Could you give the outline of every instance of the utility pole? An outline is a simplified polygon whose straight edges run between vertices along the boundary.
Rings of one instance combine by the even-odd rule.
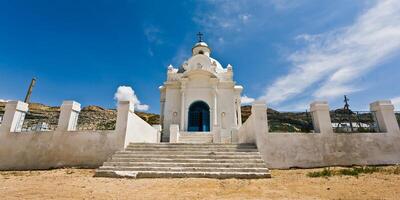
[[[28,89],[24,102],[27,103],[29,103],[33,88],[34,87],[36,82],[36,78],[32,78],[31,82]]]
[[[351,112],[349,108],[349,103],[348,105],[349,100],[345,94],[344,96],[344,103],[345,103],[344,107],[344,111],[347,111],[348,116],[348,120],[350,124],[351,133],[352,131],[353,133],[353,129],[351,117]]]

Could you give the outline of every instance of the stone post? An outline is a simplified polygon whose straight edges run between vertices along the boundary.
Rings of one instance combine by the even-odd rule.
[[[160,143],[161,141],[161,136],[162,126],[160,125],[153,125],[151,126],[157,130],[157,143]]]
[[[390,100],[384,100],[382,101],[377,101],[370,104],[370,111],[375,115],[374,119],[376,122],[378,126],[379,131],[382,132],[394,133],[398,133],[400,132],[399,125],[396,119],[394,111],[394,106],[391,102]]]
[[[5,134],[9,132],[21,132],[22,127],[25,117],[26,113],[27,113],[29,108],[27,107],[30,105],[21,101],[10,101],[6,103],[5,111],[2,122],[0,128],[2,134]]]
[[[170,127],[170,143],[178,143],[179,141],[179,125],[177,124],[171,124]]]
[[[60,108],[60,114],[58,122],[57,131],[75,131],[77,127],[78,117],[81,110],[81,106],[78,102],[72,101],[63,101],[63,102]]]
[[[129,144],[129,140],[125,140],[129,126],[131,123],[133,119],[134,109],[134,105],[133,101],[119,101],[118,103],[117,110],[117,114],[116,127],[115,131],[119,136],[121,144],[123,144],[122,148],[124,148]]]
[[[312,118],[314,129],[316,133],[333,133],[333,131],[329,110],[329,106],[327,102],[325,101],[316,101],[310,104],[310,110]]]
[[[212,130],[213,136],[213,143],[221,143],[221,128],[219,126],[215,125],[214,126]]]
[[[231,143],[238,143],[238,129],[237,127],[233,127],[231,130]]]
[[[253,120],[255,132],[261,131],[263,135],[263,133],[267,133],[269,132],[267,116],[267,107],[265,102],[263,101],[257,101],[253,102],[251,110],[252,115],[254,115]]]

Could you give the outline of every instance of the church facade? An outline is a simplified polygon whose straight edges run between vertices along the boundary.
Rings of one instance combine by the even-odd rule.
[[[224,69],[218,61],[211,57],[211,48],[204,42],[200,38],[199,42],[195,44],[192,50],[192,56],[182,64],[180,68],[174,68],[171,64],[168,68],[167,79],[161,87],[160,85],[161,120],[163,131],[163,141],[170,141],[170,130],[172,126],[178,127],[180,137],[206,137],[211,138],[209,142],[220,143],[230,143],[232,139],[232,132],[240,127],[242,123],[241,114],[241,94],[243,87],[235,84],[233,77],[233,69],[231,65],[227,65]]]

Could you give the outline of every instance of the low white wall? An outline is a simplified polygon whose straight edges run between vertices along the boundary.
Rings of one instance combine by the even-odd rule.
[[[302,168],[307,168],[329,166],[371,165],[400,164],[400,132],[397,123],[393,125],[386,123],[385,126],[389,127],[393,127],[390,132],[384,133],[333,133],[329,130],[324,133],[268,133],[266,110],[266,106],[261,103],[254,103],[252,109],[252,114],[239,130],[238,133],[239,143],[247,143],[254,140],[264,160],[269,168],[280,168],[280,169],[297,167]],[[387,117],[393,118],[394,113],[387,113]],[[324,120],[319,120],[319,122],[324,122]],[[330,119],[329,121],[324,123],[330,123]]]
[[[158,143],[158,130],[156,129],[138,116],[133,112],[130,112],[131,117],[129,119],[127,130],[127,134],[125,140],[126,141],[125,146],[130,142],[133,141],[137,143]],[[136,134],[131,134],[131,133],[135,133]]]
[[[248,119],[242,125],[239,129],[238,132],[238,142],[241,143],[254,143],[256,142],[254,133],[255,135],[253,120],[253,115],[250,115]]]
[[[118,137],[121,137],[113,131],[78,131],[66,132],[50,131],[48,132],[11,133],[5,134],[1,134],[0,141],[0,170],[16,170],[39,169],[45,169],[61,167],[98,167],[112,155],[115,151],[124,149]]]
[[[257,141],[257,146],[268,167],[273,168],[291,168],[295,167],[306,168],[330,166],[371,165],[400,164],[400,138],[399,134],[393,133],[375,133],[329,134],[293,133],[269,133],[260,135]]]
[[[116,126],[116,130],[104,131],[97,130],[93,131],[66,131],[70,129],[75,130],[76,128],[75,118],[68,117],[73,110],[73,106],[66,107],[61,111],[67,116],[58,121],[60,126],[55,131],[35,132],[18,132],[14,131],[12,124],[18,124],[14,113],[21,112],[16,109],[10,109],[5,111],[9,113],[8,125],[0,128],[0,170],[20,170],[45,169],[63,167],[84,167],[93,168],[99,166],[118,150],[122,150],[130,143],[155,143],[159,142],[159,131],[137,116],[133,111],[133,102],[129,101],[119,102]],[[26,105],[27,112],[27,104],[20,102],[11,102],[14,107],[8,106],[11,108],[17,107],[14,105]],[[71,105],[77,103],[67,101]]]

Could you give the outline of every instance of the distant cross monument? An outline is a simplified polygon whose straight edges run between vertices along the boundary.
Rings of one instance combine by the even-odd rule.
[[[200,32],[198,32],[197,35],[199,39],[198,42],[203,42],[203,35],[205,35]]]
[[[353,132],[353,128],[351,118],[351,113],[348,102],[349,102],[349,97],[348,99],[347,95],[344,95],[344,101],[345,105],[344,106],[344,110],[347,111],[348,117],[349,122],[351,131]]]

